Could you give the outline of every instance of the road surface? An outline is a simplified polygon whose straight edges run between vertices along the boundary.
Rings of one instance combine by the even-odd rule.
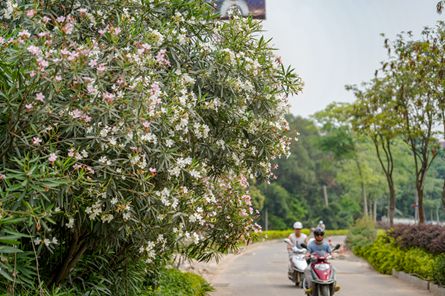
[[[219,265],[211,281],[216,290],[210,295],[217,296],[239,295],[246,296],[261,296],[272,295],[285,296],[289,295],[296,296],[304,296],[303,290],[298,289],[287,279],[288,257],[285,244],[280,241],[274,241],[254,245],[241,254],[227,259]],[[411,286],[391,276],[379,274],[371,269],[366,262],[348,253],[344,258],[331,261],[337,269],[337,280],[342,290],[336,295],[343,296],[431,296],[429,292]]]

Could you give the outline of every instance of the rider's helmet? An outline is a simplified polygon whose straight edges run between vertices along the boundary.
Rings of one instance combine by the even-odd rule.
[[[325,232],[323,231],[325,230],[320,227],[317,227],[314,231],[314,236],[324,236]]]
[[[294,229],[302,229],[303,227],[302,223],[297,221],[297,222],[294,223],[293,226]]]

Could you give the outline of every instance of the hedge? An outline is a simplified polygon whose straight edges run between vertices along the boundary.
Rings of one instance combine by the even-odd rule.
[[[426,251],[420,248],[415,248],[405,249],[400,247],[397,243],[395,239],[387,234],[379,234],[373,244],[365,246],[358,246],[353,248],[353,252],[357,255],[367,260],[378,272],[390,275],[393,269],[415,275],[423,279],[432,281],[443,285],[445,282],[444,266],[445,268],[445,255],[437,256]]]
[[[204,279],[200,276],[196,274],[189,272],[183,272],[179,270],[175,269],[165,269],[161,274],[158,288],[154,291],[149,292],[144,296],[203,296],[207,294],[207,292],[213,291],[212,286]]]
[[[286,230],[273,230],[263,231],[257,235],[257,240],[267,240],[282,239],[287,238],[290,234],[294,232],[293,228]],[[348,234],[348,230],[342,229],[338,230],[326,230],[326,236],[335,236],[346,235]],[[303,228],[302,233],[309,235],[310,233],[310,229],[304,229]]]

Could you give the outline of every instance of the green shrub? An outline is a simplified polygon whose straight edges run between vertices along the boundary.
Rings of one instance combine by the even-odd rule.
[[[442,254],[436,258],[436,262],[433,269],[433,277],[434,281],[440,285],[445,286],[445,254]]]
[[[400,248],[396,243],[394,239],[385,234],[378,236],[374,243],[364,246],[356,246],[353,250],[355,254],[364,258],[372,265],[374,269],[381,273],[387,274],[391,274],[393,269],[416,275],[417,276],[427,280],[433,280],[434,271],[438,268],[438,261],[434,255],[430,254],[423,250],[417,248],[405,250]]]
[[[212,291],[213,289],[207,281],[200,276],[196,274],[188,272],[182,272],[176,269],[165,269],[161,274],[159,283],[159,287],[153,292],[149,292],[147,296],[204,296],[208,292]]]
[[[377,233],[374,222],[370,218],[364,217],[357,220],[355,224],[352,226],[347,235],[346,243],[348,247],[352,250],[358,247],[364,247],[372,244],[376,240]]]

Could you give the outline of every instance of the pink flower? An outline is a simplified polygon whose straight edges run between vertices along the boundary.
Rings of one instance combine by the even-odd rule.
[[[94,95],[97,94],[97,89],[93,86],[95,85],[89,84],[87,86],[87,90],[90,95]]]
[[[85,16],[87,12],[87,9],[85,8],[81,8],[78,10],[80,15],[83,16]]]
[[[150,122],[146,121],[145,121],[142,123],[145,128],[149,128],[150,126]]]
[[[63,79],[62,78],[60,75],[56,75],[58,76],[55,76],[55,80],[59,82]]]
[[[154,176],[158,173],[157,172],[156,168],[149,168],[149,170],[152,176]]]
[[[104,63],[102,63],[100,64],[99,65],[97,68],[97,71],[100,72],[104,72],[106,69],[106,67]]]
[[[32,111],[33,105],[31,104],[26,104],[25,106],[26,110],[30,111],[31,109]]]
[[[24,38],[25,39],[30,37],[32,35],[26,30],[19,32],[18,36],[21,38]]]
[[[37,146],[41,144],[40,143],[43,141],[38,137],[33,137],[32,140],[32,144]]]
[[[6,40],[2,37],[0,37],[0,45],[4,43],[5,41]]]
[[[42,19],[43,23],[45,23],[45,24],[49,22],[50,20],[50,18],[46,16],[45,15]]]
[[[97,60],[92,60],[89,62],[89,66],[93,68],[97,66]]]
[[[169,66],[170,64],[169,60],[166,57],[166,51],[167,50],[163,49],[159,51],[156,57],[157,62],[162,65]]]
[[[41,69],[42,70],[48,67],[49,65],[48,61],[45,60],[41,58],[38,61],[37,60],[38,64]]]
[[[30,77],[33,78],[36,74],[36,72],[35,71],[31,71],[30,73]]]
[[[66,18],[64,16],[60,16],[55,20],[60,23],[64,22]]]
[[[42,93],[38,93],[35,98],[37,101],[44,102],[45,97]]]
[[[41,49],[39,47],[32,45],[30,45],[27,49],[32,55],[39,56],[41,55]]]
[[[26,11],[26,16],[30,18],[32,18],[35,14],[36,13],[34,9],[31,9]]]
[[[160,92],[160,88],[158,83],[156,82],[154,82],[151,86],[151,91],[150,89],[151,96],[156,97],[158,97]]]
[[[72,34],[74,27],[74,23],[70,22],[68,22],[62,29],[62,31],[68,35]]]
[[[5,175],[0,173],[0,180],[3,180],[7,177]]]
[[[75,152],[74,148],[70,148],[68,151],[68,156],[70,157],[74,157],[74,152]]]
[[[73,110],[71,113],[70,111],[70,115],[71,115],[73,119],[81,118],[83,114],[83,112],[78,109]]]
[[[48,159],[51,164],[52,164],[56,161],[57,157],[58,156],[54,153],[52,153],[50,154]]]
[[[105,101],[110,104],[114,101],[115,97],[115,95],[111,93],[105,92],[102,97],[104,101]]]
[[[118,35],[121,33],[121,29],[118,27],[116,27],[115,29],[114,27],[113,34],[117,36]]]

